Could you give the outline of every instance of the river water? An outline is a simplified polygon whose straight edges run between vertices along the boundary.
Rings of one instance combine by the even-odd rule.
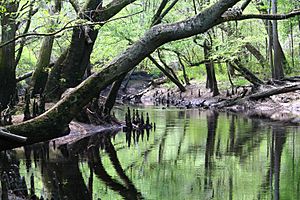
[[[156,125],[156,130],[142,133],[106,133],[92,136],[69,146],[64,146],[59,148],[51,143],[29,147],[16,149],[9,155],[18,161],[20,175],[25,177],[28,189],[35,188],[31,192],[45,198],[76,200],[102,199],[106,200],[125,199],[191,200],[214,199],[300,199],[300,144],[299,127],[281,125],[256,119],[250,119],[235,115],[210,111],[150,108],[141,108],[140,111],[149,112],[150,118]]]

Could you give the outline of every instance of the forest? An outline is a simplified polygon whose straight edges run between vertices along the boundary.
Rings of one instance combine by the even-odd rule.
[[[1,145],[3,149],[44,141],[65,135],[70,132],[69,123],[75,118],[93,118],[102,121],[114,120],[112,110],[118,96],[118,91],[134,73],[143,72],[150,74],[153,78],[149,87],[140,93],[127,95],[127,99],[136,99],[148,92],[155,91],[154,96],[160,92],[155,90],[156,86],[164,85],[170,92],[173,88],[181,95],[187,91],[200,97],[203,89],[189,86],[198,83],[204,83],[209,98],[195,104],[199,107],[212,108],[223,108],[251,100],[255,102],[273,95],[296,91],[300,88],[299,82],[300,43],[299,38],[300,24],[299,13],[300,2],[289,0],[243,0],[221,0],[217,1],[203,0],[186,0],[182,1],[158,0],[115,0],[111,1],[93,0],[80,1],[74,0],[67,1],[59,0],[37,1],[9,0],[0,2],[1,22],[0,65],[0,93]],[[102,99],[101,108],[96,102],[99,113],[90,109],[94,101],[98,101],[100,92],[111,88]],[[176,102],[169,97],[177,95],[168,93],[163,97],[159,97],[159,101]],[[24,114],[22,119],[16,120],[14,116]],[[185,107],[194,106],[190,101]],[[215,100],[207,105],[211,98]],[[294,121],[299,120],[293,116]]]
[[[199,110],[210,113],[207,118],[208,127],[207,150],[205,154],[205,169],[211,169],[209,156],[213,156],[216,127],[211,117],[219,116],[216,112],[240,113],[245,117],[252,117],[269,120],[276,124],[288,124],[297,125],[300,121],[300,16],[300,2],[295,0],[58,0],[0,0],[0,144],[0,150],[9,150],[15,148],[30,145],[37,145],[51,141],[77,148],[78,141],[84,138],[82,128],[91,135],[104,129],[114,131],[122,129],[126,132],[156,129],[157,120],[151,110],[143,114],[144,106],[151,105],[153,109],[168,109]],[[142,194],[128,182],[126,174],[120,173],[120,177],[126,181],[129,192],[120,192],[123,199],[143,199]],[[97,149],[87,149],[92,145],[85,145],[90,162],[99,162]],[[271,139],[274,143],[274,159],[281,155],[284,143],[279,139],[280,150],[276,151],[277,137]],[[102,137],[99,145],[109,152],[114,145]],[[3,189],[5,181],[1,180],[3,200],[8,198]],[[276,177],[276,160],[271,162]],[[70,197],[70,199],[94,199],[82,197]],[[279,193],[274,193],[275,198],[280,197]],[[160,156],[162,147],[160,142],[159,151]],[[234,144],[235,138],[228,142]],[[0,169],[5,168],[0,163]],[[0,157],[7,157],[6,153]]]

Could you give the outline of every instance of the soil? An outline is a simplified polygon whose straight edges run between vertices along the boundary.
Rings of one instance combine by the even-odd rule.
[[[248,86],[239,87],[235,89],[235,95],[229,95],[227,90],[220,91],[220,95],[213,97],[211,91],[205,88],[205,84],[198,83],[195,81],[191,81],[191,85],[186,86],[186,92],[180,92],[178,88],[169,89],[164,85],[153,88],[144,94],[141,98],[141,103],[145,105],[156,105],[160,104],[164,107],[171,106],[182,108],[214,109],[238,113],[251,117],[255,117],[290,123],[300,123],[300,91],[296,91],[282,94],[275,95],[256,101],[247,100],[235,105],[219,108],[217,107],[218,103],[228,100],[234,100],[244,95],[246,96],[252,94],[252,87]],[[261,92],[276,87],[276,85],[268,85],[264,86],[260,86],[255,92]]]

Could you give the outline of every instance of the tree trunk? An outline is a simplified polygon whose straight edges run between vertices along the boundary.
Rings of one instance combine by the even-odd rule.
[[[257,77],[250,71],[247,68],[243,67],[239,60],[235,60],[235,61],[230,64],[232,64],[231,66],[233,67],[242,74],[243,77],[245,78],[251,83],[256,86],[262,85],[263,83],[263,81],[262,81]]]
[[[281,53],[282,49],[280,43],[279,44],[278,31],[278,24],[276,20],[274,20],[273,23],[273,40],[274,58],[274,73],[273,77],[276,81],[277,80],[284,78],[284,70],[283,72],[284,66],[284,61],[283,57]],[[272,14],[277,14],[277,0],[272,0]]]
[[[220,94],[218,88],[215,72],[214,65],[213,61],[210,61],[205,63],[207,76],[206,83],[206,88],[208,88],[213,92],[213,96],[216,96]],[[210,42],[207,40],[206,39],[203,46],[204,48],[204,59],[209,59],[210,53],[212,48]]]
[[[246,48],[258,61],[262,68],[265,68],[265,65],[269,64],[268,63],[267,61],[257,48],[250,43],[246,43],[245,48],[246,46]]]
[[[78,85],[83,79],[83,77],[90,60],[90,56],[93,49],[94,44],[98,34],[98,30],[91,26],[87,25],[86,26],[78,27],[74,28],[73,31],[71,43],[67,51],[66,55],[64,59],[61,63],[57,63],[54,67],[49,76],[45,91],[46,95],[47,101],[58,100],[63,92],[68,88],[72,88]],[[92,20],[105,22],[116,14],[129,4],[136,0],[114,0],[110,3],[103,7],[102,6],[102,1],[94,0],[88,0],[84,8],[82,13],[86,13],[80,15],[81,19],[91,20],[86,17],[88,16],[92,16]]]
[[[292,65],[293,70],[295,67],[295,60],[294,53],[295,55],[294,48],[294,39],[293,24],[291,20],[290,23],[290,36],[291,42],[290,40],[291,46],[291,51]],[[289,72],[291,72],[290,70]]]
[[[276,42],[278,54],[279,58],[283,61],[283,65],[285,69],[289,68],[289,65],[286,58],[281,45],[278,39],[278,38],[274,40],[271,36],[273,35],[273,23],[269,20],[264,20],[265,27],[267,32],[269,36],[269,45],[270,47],[269,49],[270,57],[274,56],[271,53],[273,48],[274,50],[274,45]],[[271,7],[271,2],[272,0],[268,0],[269,3],[270,1],[270,3],[267,7],[263,2],[264,1],[256,1],[256,7],[258,11],[262,14],[265,14],[272,13],[266,8]],[[273,64],[273,60],[271,63],[270,61],[271,67]],[[272,68],[271,68],[272,70],[274,69]]]
[[[154,65],[160,69],[164,74],[166,76],[179,88],[181,92],[185,92],[186,91],[185,87],[181,84],[179,80],[174,77],[161,66],[150,54],[148,57]]]
[[[48,77],[47,67],[48,67],[50,63],[50,59],[54,40],[54,36],[48,36],[43,39],[41,49],[40,47],[40,52],[36,66],[35,70],[32,77],[30,85],[31,95],[32,96],[36,94],[41,94],[44,90]]]
[[[273,42],[272,25],[270,20],[268,20],[268,42],[269,40],[268,45],[268,52],[269,60],[272,76],[273,78],[274,76],[274,66],[273,51]]]
[[[130,71],[157,48],[165,43],[193,36],[205,32],[212,27],[220,24],[223,20],[218,20],[226,10],[236,4],[240,0],[220,0],[194,17],[180,22],[155,26],[145,33],[143,37],[132,45],[120,55],[111,61],[102,71],[93,74],[78,86],[75,88],[49,110],[38,117],[16,125],[7,126],[7,129],[12,133],[27,137],[27,144],[43,141],[58,137],[64,135],[68,129],[68,124],[82,109],[86,105],[103,89],[105,88],[123,74]],[[19,143],[14,143],[10,141],[0,141],[0,149],[6,149],[15,146],[24,145]]]
[[[11,43],[1,48],[0,49],[0,112],[7,107],[14,95],[16,90],[16,85],[15,62],[15,42],[11,42]],[[9,3],[5,3],[6,8],[6,12],[1,15],[1,27],[2,33],[1,35],[2,43],[9,41],[15,38],[16,34],[16,28],[17,30],[16,23],[14,15],[18,8],[18,2],[11,2]]]
[[[249,100],[257,101],[257,100],[270,97],[271,96],[279,94],[282,94],[295,91],[300,90],[300,85],[298,84],[294,84],[296,85],[291,85],[273,88],[260,92],[247,96],[243,98],[238,98],[226,100],[215,104],[213,107],[222,108],[232,106],[237,104],[241,104],[246,101]]]
[[[42,94],[45,88],[48,77],[47,67],[49,67],[51,56],[54,40],[54,36],[48,36],[43,39],[37,63],[35,69],[34,73],[33,73],[30,85],[31,94],[32,96],[36,94]],[[56,2],[54,10],[49,12],[54,12],[51,14],[54,14],[58,12],[60,12],[61,6],[61,0],[56,0]],[[56,25],[53,19],[50,20],[51,26],[52,26]],[[50,28],[48,32],[53,32],[53,28]]]
[[[184,62],[183,64],[181,57],[180,59],[180,55],[177,54],[178,59],[181,66],[182,67],[183,75],[186,85],[190,85],[189,79],[185,69]]]
[[[118,93],[119,90],[121,86],[123,81],[125,78],[127,74],[124,74],[120,76],[113,84],[108,95],[104,105],[104,109],[105,115],[110,115],[110,113],[115,103]]]
[[[45,92],[47,101],[54,101],[59,99],[61,95],[67,88],[71,88],[76,86],[82,81],[85,71],[90,59],[90,55],[92,51],[94,43],[98,34],[98,30],[89,30],[89,37],[92,42],[90,43],[87,42],[85,36],[80,36],[85,30],[84,26],[78,28],[74,28],[70,47],[66,51],[63,57],[56,63],[51,71],[46,85]],[[60,60],[63,58],[65,60]]]

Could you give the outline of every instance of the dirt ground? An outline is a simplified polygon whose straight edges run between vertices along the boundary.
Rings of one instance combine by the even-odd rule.
[[[211,92],[207,89],[206,89],[204,84],[200,84],[192,80],[191,85],[186,86],[186,92],[180,92],[177,88],[169,89],[163,85],[157,87],[150,90],[141,97],[142,104],[147,105],[154,105],[159,103],[168,107],[167,100],[169,98],[170,106],[175,106],[181,108],[215,109],[237,113],[241,113],[250,117],[255,117],[264,118],[276,121],[296,123],[300,123],[300,90],[291,92],[275,95],[255,101],[248,100],[232,106],[224,107],[220,109],[216,107],[217,104],[225,100],[235,99],[243,94],[247,89],[246,96],[251,94],[251,87],[246,86],[237,88],[234,95],[227,96],[228,91],[226,90],[220,91],[220,95],[213,97]],[[266,85],[268,86],[261,86],[257,92],[267,90],[276,86]]]

